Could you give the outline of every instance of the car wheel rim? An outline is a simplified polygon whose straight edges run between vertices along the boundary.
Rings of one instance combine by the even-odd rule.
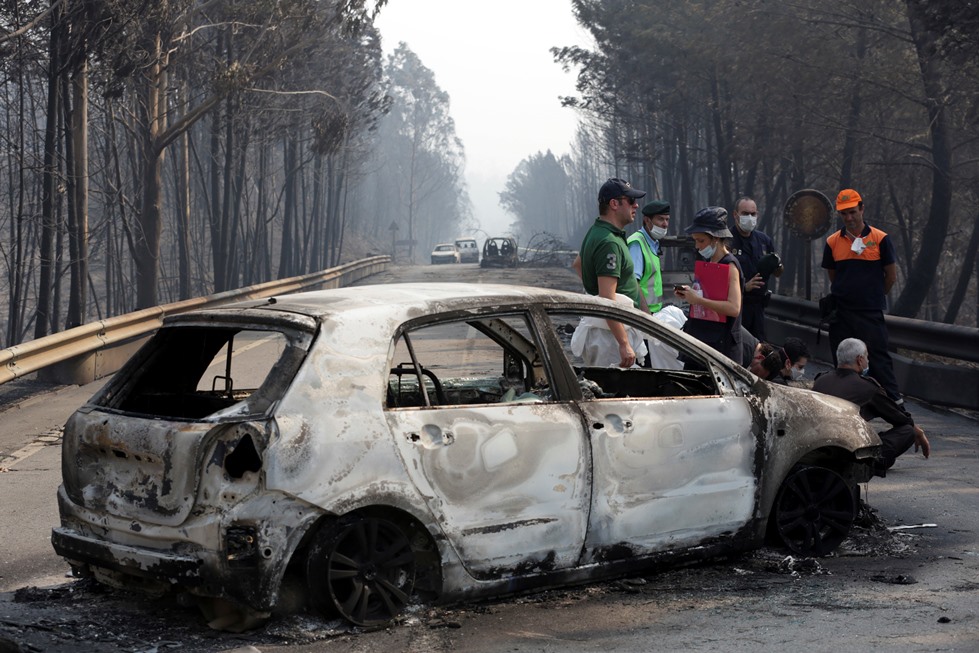
[[[412,592],[415,574],[415,557],[408,538],[397,526],[386,520],[369,518],[356,521],[341,530],[326,557],[326,581],[333,604],[341,616],[357,625],[374,626],[389,622],[404,611]]]
[[[820,467],[803,467],[794,471],[785,481],[777,496],[774,515],[779,535],[786,546],[795,553],[808,556],[821,556],[832,552],[848,535],[856,514],[856,503],[852,490],[842,476],[832,470]]]

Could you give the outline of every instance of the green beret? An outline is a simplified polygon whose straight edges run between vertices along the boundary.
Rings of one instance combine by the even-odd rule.
[[[664,200],[653,200],[642,207],[642,214],[646,216],[653,216],[661,214],[668,214],[670,211],[670,203]]]

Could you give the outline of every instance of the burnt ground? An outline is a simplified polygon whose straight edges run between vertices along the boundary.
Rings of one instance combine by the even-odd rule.
[[[441,608],[416,607],[393,628],[370,632],[306,613],[276,616],[258,629],[239,634],[210,630],[198,608],[184,597],[152,598],[111,589],[85,578],[46,588],[26,587],[0,597],[0,653],[91,651],[139,653],[296,650],[348,651],[453,650],[465,638],[471,651],[481,647],[468,639],[504,614],[527,613],[563,615],[573,609],[625,613],[653,604],[692,623],[702,621],[730,600],[746,601],[762,599],[776,605],[861,611],[862,607],[838,600],[838,591],[849,582],[835,571],[860,559],[869,564],[859,581],[884,585],[913,585],[918,581],[900,564],[915,555],[915,529],[893,532],[872,512],[866,510],[859,525],[834,556],[820,559],[795,558],[782,550],[766,548],[729,559],[595,584],[473,604]],[[493,650],[495,638],[490,640],[484,650]]]

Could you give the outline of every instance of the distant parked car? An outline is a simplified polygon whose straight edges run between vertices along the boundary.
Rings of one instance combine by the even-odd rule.
[[[431,254],[431,264],[445,264],[460,263],[460,255],[459,251],[455,245],[451,243],[443,243],[436,245]]]
[[[464,238],[455,240],[455,245],[459,251],[461,263],[479,263],[479,248],[476,240],[472,238]]]
[[[517,267],[518,263],[518,257],[517,244],[515,239],[511,237],[494,237],[486,240],[484,244],[482,259],[480,263],[481,267]]]
[[[699,341],[637,309],[580,293],[490,284],[441,283],[364,286],[290,295],[171,316],[140,351],[67,421],[63,434],[60,520],[51,542],[77,573],[111,585],[160,591],[174,589],[230,602],[260,620],[276,609],[283,588],[304,588],[312,606],[365,627],[395,621],[412,603],[446,603],[581,582],[756,548],[770,535],[800,556],[828,554],[846,538],[857,511],[858,484],[869,479],[881,440],[851,402],[813,392],[770,384]],[[601,355],[619,352],[605,320],[626,324],[641,360],[643,347],[667,349],[701,369],[610,367]]]

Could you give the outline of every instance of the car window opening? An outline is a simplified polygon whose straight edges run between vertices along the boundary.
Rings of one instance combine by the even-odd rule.
[[[628,369],[618,368],[618,346],[607,326],[605,316],[588,314],[548,314],[559,340],[565,357],[576,373],[583,399],[668,398],[715,396],[720,394],[716,381],[703,358],[693,350],[677,349],[677,343],[665,340],[654,332],[629,324],[625,324],[638,355],[643,352],[638,366]],[[683,370],[680,355],[704,362],[705,370]]]
[[[305,347],[292,347],[283,332],[235,327],[195,327],[163,330],[136,355],[142,357],[142,364],[134,368],[128,378],[119,380],[102,398],[101,405],[124,412],[175,419],[199,420],[234,408],[237,414],[252,414],[263,411],[272,403],[273,379],[291,378],[291,374],[272,373],[278,368],[295,371],[305,354]],[[268,389],[266,393],[258,392],[263,387]]]
[[[524,318],[515,316],[495,316],[484,318],[425,325],[402,333],[397,342],[388,383],[386,403],[388,408],[406,408],[504,403],[536,403],[552,400],[552,395],[538,347]]]

